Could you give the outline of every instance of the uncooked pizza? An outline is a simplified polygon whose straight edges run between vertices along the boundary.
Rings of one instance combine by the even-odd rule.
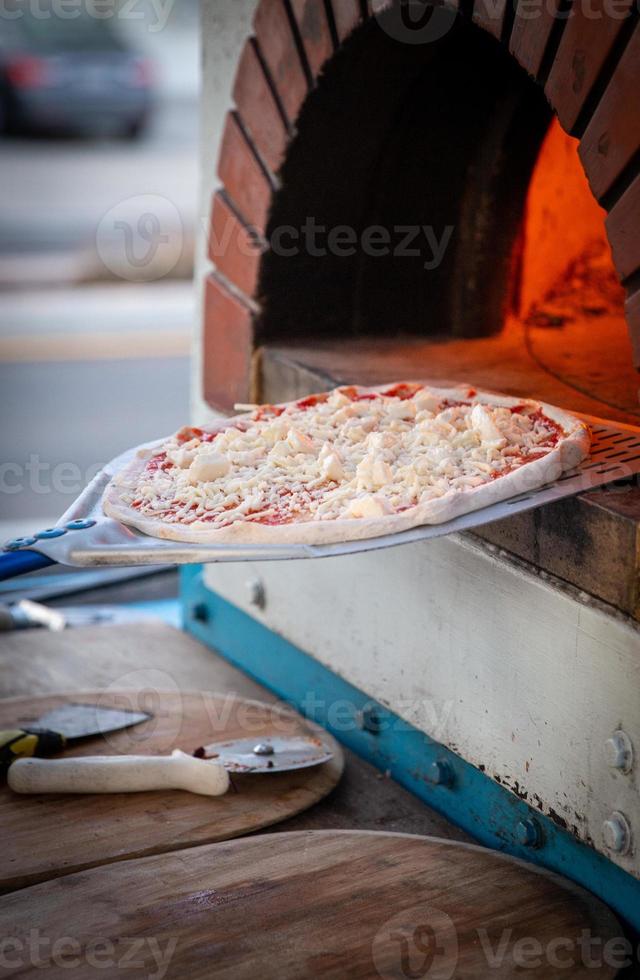
[[[200,543],[331,543],[378,536],[422,525],[439,523],[546,484],[577,465],[588,453],[591,439],[585,423],[550,405],[459,387],[444,390],[415,383],[400,383],[372,388],[346,386],[281,405],[263,405],[203,427],[188,427],[142,451],[106,488],[104,512],[153,536]]]

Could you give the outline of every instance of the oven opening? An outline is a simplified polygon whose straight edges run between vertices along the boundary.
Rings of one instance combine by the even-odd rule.
[[[593,197],[578,158],[577,141],[566,134],[554,118],[545,136],[531,179],[524,208],[516,296],[513,312],[504,329],[523,333],[527,351],[537,366],[558,381],[564,388],[603,403],[600,413],[610,416],[614,410],[638,416],[638,376],[633,366],[631,346],[624,314],[625,293],[614,268],[604,224],[606,214]]]
[[[518,396],[534,396],[580,412],[631,422],[640,414],[637,379],[623,311],[624,294],[614,269],[604,227],[605,214],[591,194],[577,154],[577,142],[561,129],[540,88],[494,40],[476,26],[459,21],[439,42],[415,47],[398,43],[375,23],[359,28],[327,64],[304,105],[279,176],[280,188],[273,197],[257,293],[261,309],[257,324],[262,399],[276,401],[342,382],[378,383],[411,378],[442,382],[468,382]]]

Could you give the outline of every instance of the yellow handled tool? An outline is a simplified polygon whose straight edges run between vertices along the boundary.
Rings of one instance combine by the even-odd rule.
[[[51,730],[34,728],[17,729],[0,731],[0,769],[5,770],[16,758],[36,756],[46,756],[54,754],[62,750],[68,740],[63,734]]]
[[[4,771],[15,760],[22,757],[49,756],[61,751],[67,743],[93,736],[107,734],[149,720],[152,716],[146,712],[139,712],[86,704],[63,703],[36,720],[11,729],[0,730],[0,770]]]

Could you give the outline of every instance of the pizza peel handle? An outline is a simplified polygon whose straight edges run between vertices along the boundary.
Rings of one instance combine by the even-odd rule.
[[[224,794],[230,785],[227,771],[217,763],[194,758],[176,749],[171,756],[113,756],[81,757],[50,760],[32,758],[16,760],[8,769],[8,785],[14,792],[27,794],[48,793],[124,793],[154,790],[183,790],[201,795],[216,796]]]
[[[24,574],[42,569],[56,563],[54,559],[49,558],[44,555],[34,551],[17,551],[4,554],[0,554],[0,581],[8,579]]]

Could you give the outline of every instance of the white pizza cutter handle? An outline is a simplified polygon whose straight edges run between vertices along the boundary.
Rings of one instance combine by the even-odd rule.
[[[195,758],[176,749],[171,756],[94,756],[56,759],[24,758],[15,761],[9,768],[7,777],[10,788],[17,793],[123,793],[154,790],[184,790],[201,795],[216,796],[224,794],[229,786],[229,774],[219,763]]]

